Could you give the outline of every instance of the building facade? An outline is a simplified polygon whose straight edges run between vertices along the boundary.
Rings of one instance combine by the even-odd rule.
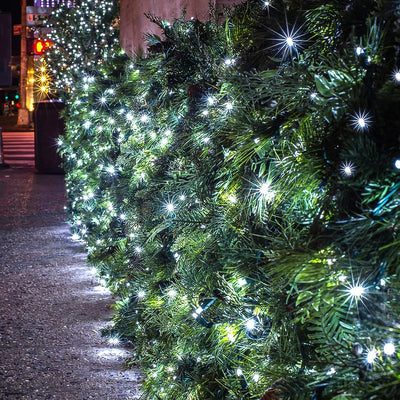
[[[193,17],[202,20],[207,20],[209,16],[209,12],[210,4],[217,8],[222,8],[223,5],[231,5],[242,2],[239,0],[169,0],[164,1],[158,0],[120,0],[121,4],[120,21],[120,27],[121,33],[120,40],[122,46],[128,54],[135,54],[145,49],[144,35],[149,33],[154,34],[161,34],[157,26],[149,21],[145,14],[149,14],[170,21],[181,16],[184,9],[186,9],[186,18],[189,19]]]

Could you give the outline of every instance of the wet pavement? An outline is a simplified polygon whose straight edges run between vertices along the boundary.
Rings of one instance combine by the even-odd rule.
[[[28,168],[0,169],[0,400],[33,400],[58,399],[62,400],[107,399],[111,400],[128,399],[139,399],[141,374],[136,370],[123,370],[123,361],[129,354],[129,349],[120,345],[113,346],[100,336],[99,330],[109,322],[113,300],[108,292],[101,286],[95,274],[85,263],[86,256],[81,244],[72,240],[65,218],[64,176],[60,175],[41,175]]]

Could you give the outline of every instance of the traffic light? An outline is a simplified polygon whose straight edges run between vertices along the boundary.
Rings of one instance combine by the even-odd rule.
[[[52,46],[52,42],[48,40],[36,39],[34,42],[33,50],[35,55],[39,55],[43,54],[46,50]]]

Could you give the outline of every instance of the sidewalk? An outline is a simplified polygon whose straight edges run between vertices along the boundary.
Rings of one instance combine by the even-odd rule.
[[[96,399],[100,400],[139,399],[140,375],[137,370],[123,371],[123,359],[129,355],[129,350],[120,346],[111,346],[99,335],[99,329],[107,324],[110,317],[111,296],[98,285],[98,279],[85,264],[85,254],[80,244],[71,240],[68,226],[65,221],[63,175],[36,175],[33,169],[0,169],[0,400],[43,400],[48,399],[71,400]]]

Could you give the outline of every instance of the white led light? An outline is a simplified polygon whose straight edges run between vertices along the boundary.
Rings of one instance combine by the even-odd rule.
[[[115,168],[114,166],[110,166],[108,167],[107,168],[107,172],[111,174],[115,174]]]
[[[213,105],[215,103],[215,99],[211,96],[210,95],[207,99],[207,101],[209,105]]]
[[[394,164],[396,169],[400,169],[400,159],[397,159]]]
[[[249,319],[251,320],[246,321],[245,325],[248,330],[252,330],[254,329],[256,325],[256,321],[253,319]]]
[[[349,162],[345,161],[347,162],[343,162],[340,167],[341,171],[341,173],[345,176],[349,177],[353,175],[355,169],[353,163]]]
[[[273,40],[277,43],[270,47],[276,47],[278,52],[282,54],[282,58],[285,59],[289,56],[294,56],[292,55],[297,54],[299,49],[301,49],[303,40],[301,37],[305,35],[300,33],[300,28],[286,26],[285,28],[280,27],[280,32],[275,32],[277,38]],[[269,4],[265,6],[267,7],[270,5],[270,1]]]
[[[225,106],[228,111],[232,110],[233,108],[233,104],[231,102],[227,102]]]
[[[166,206],[167,211],[169,212],[173,212],[175,207],[174,208],[174,204],[170,203],[169,202]]]
[[[286,44],[290,47],[294,46],[294,42],[292,37],[290,36],[289,35],[286,39]]]
[[[355,50],[355,51],[358,56],[364,53],[364,51],[362,47],[358,46]]]
[[[238,377],[242,376],[243,374],[243,372],[241,368],[237,368],[236,373]]]
[[[383,350],[386,355],[390,356],[394,354],[395,352],[395,347],[392,342],[391,344],[390,342],[384,345],[384,349]]]
[[[200,314],[204,311],[202,307],[198,307],[195,312],[197,313],[195,314]]]
[[[141,299],[142,298],[144,298],[146,293],[144,292],[146,291],[140,291],[137,293],[137,297]]]
[[[140,254],[142,252],[142,248],[138,246],[136,246],[135,249],[136,252]]]
[[[149,118],[146,114],[145,114],[141,116],[140,121],[143,122],[147,122]]]
[[[344,282],[345,282],[347,278],[346,276],[342,274],[343,275],[339,275],[338,278],[338,280],[343,283]]]
[[[271,189],[271,182],[264,182],[259,186],[258,191],[264,199],[268,200],[272,200],[273,199],[275,194]]]
[[[108,339],[108,343],[111,345],[116,345],[120,344],[120,340],[116,337],[112,337]]]
[[[393,75],[395,81],[400,82],[400,70],[396,71],[395,71]]]
[[[230,195],[228,198],[228,200],[232,203],[236,203],[237,201],[237,199],[235,195]]]
[[[168,291],[167,295],[170,297],[175,297],[177,295],[177,291],[173,289],[172,289]]]
[[[253,381],[257,383],[258,383],[260,379],[260,375],[257,373],[256,372],[253,376]]]
[[[265,195],[267,195],[269,192],[270,188],[270,184],[271,183],[267,182],[262,184],[261,185],[259,189],[260,194]]]
[[[351,296],[359,298],[360,297],[364,294],[365,290],[365,288],[359,285],[357,285],[352,287],[351,287],[349,291],[351,295]]]
[[[376,350],[372,350],[367,353],[367,362],[371,364],[374,363],[375,360],[377,356],[377,354]]]
[[[358,131],[363,131],[368,129],[371,123],[371,119],[370,115],[366,112],[360,112],[362,111],[359,112],[354,114],[352,118],[352,124],[354,128]]]
[[[240,287],[242,287],[246,285],[247,284],[247,280],[243,278],[239,278],[237,282]]]
[[[327,371],[326,375],[330,376],[336,373],[336,371],[334,367],[332,367]]]

